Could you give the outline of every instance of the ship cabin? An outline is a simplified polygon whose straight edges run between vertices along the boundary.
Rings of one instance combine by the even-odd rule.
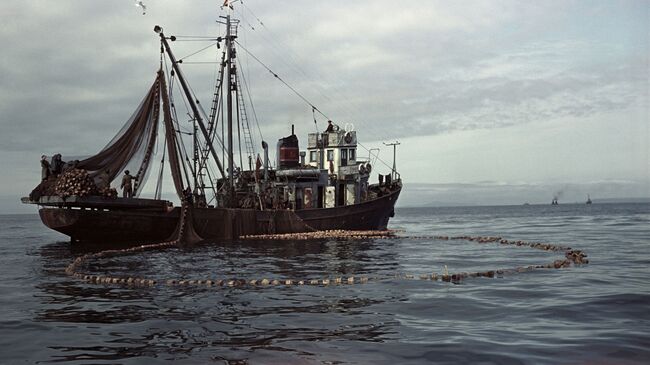
[[[275,187],[284,189],[284,199],[289,202],[289,208],[293,209],[328,208],[357,204],[366,200],[368,196],[368,184],[371,167],[367,161],[358,159],[356,131],[349,127],[345,130],[341,129],[322,133],[312,133],[308,135],[307,151],[299,151],[298,138],[293,134],[278,141],[277,154],[278,158],[277,165]]]

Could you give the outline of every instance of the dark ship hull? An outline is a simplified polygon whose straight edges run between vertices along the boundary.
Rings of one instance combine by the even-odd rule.
[[[394,206],[401,191],[401,186],[397,186],[381,197],[358,204],[328,208],[294,210],[266,210],[215,208],[193,208],[193,225],[197,234],[206,240],[231,240],[245,235],[307,232],[317,230],[383,230],[387,228],[388,221],[394,214]],[[58,207],[43,206],[39,211],[41,219],[46,226],[70,237],[72,242],[105,243],[117,244],[124,243],[144,243],[161,242],[171,238],[174,233],[180,217],[180,208],[166,209],[164,202],[144,199],[137,199],[141,204],[120,207],[121,198],[113,202],[104,204],[100,202],[62,204]]]

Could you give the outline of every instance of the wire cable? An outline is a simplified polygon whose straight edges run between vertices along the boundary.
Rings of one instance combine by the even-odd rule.
[[[254,55],[246,48],[239,43],[240,42],[235,41],[241,48],[255,60],[272,74],[276,78],[286,86],[292,91],[300,98],[312,108],[324,117],[328,119],[330,118],[326,115],[317,107],[305,97],[273,71],[265,64]]]

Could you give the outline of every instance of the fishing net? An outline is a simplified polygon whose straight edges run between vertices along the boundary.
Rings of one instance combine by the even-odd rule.
[[[129,170],[136,179],[133,190],[134,196],[138,196],[147,178],[152,157],[156,142],[156,136],[158,132],[158,121],[160,106],[160,73],[136,110],[112,140],[97,154],[79,161],[76,167],[86,170],[91,177],[96,178],[102,173],[109,184],[125,171]]]
[[[176,244],[186,244],[190,245],[202,240],[194,228],[193,207],[184,186],[182,177],[181,166],[181,157],[180,159],[176,135],[171,112],[171,105],[167,91],[167,86],[162,69],[159,73],[158,80],[162,91],[161,96],[163,104],[163,120],[165,128],[166,143],[169,159],[170,169],[177,195],[184,200],[178,224],[174,233],[170,239],[174,239]]]

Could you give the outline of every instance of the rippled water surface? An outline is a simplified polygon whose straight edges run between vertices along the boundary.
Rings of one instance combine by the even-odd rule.
[[[0,363],[145,364],[171,363],[288,364],[404,364],[408,363],[559,364],[642,364],[650,357],[650,204],[595,204],[583,205],[398,209],[390,227],[412,235],[497,235],[508,239],[555,243],[583,250],[589,255],[590,264],[563,269],[545,269],[490,278],[471,278],[459,284],[394,278],[395,274],[441,273],[445,264],[451,272],[505,268],[549,263],[563,255],[522,247],[427,239],[379,239],[351,241],[210,243],[186,250],[174,249],[92,261],[88,268],[93,274],[149,277],[154,279],[181,278],[303,279],[365,276],[378,279],[356,285],[211,288],[171,287],[135,288],[93,285],[66,277],[64,267],[84,251],[71,248],[65,237],[44,228],[36,215],[0,216]]]

